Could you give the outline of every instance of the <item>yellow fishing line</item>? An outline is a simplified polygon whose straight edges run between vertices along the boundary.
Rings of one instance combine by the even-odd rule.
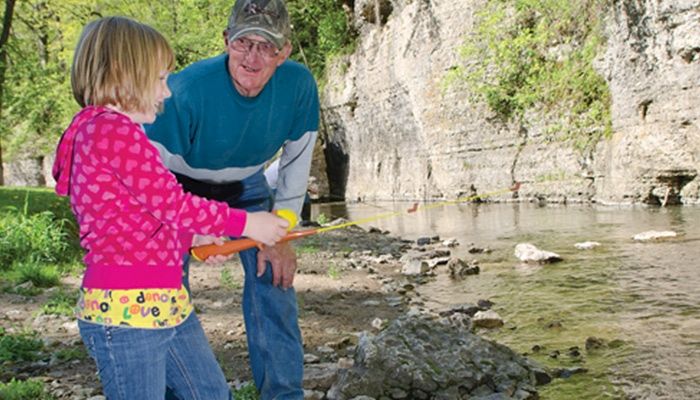
[[[416,202],[412,208],[404,211],[400,211],[380,214],[331,226],[319,228],[315,231],[319,233],[340,229],[361,224],[374,222],[380,220],[391,218],[405,214],[410,214],[420,210],[424,210],[476,200],[477,199],[490,197],[505,193],[516,191],[520,188],[520,183],[516,183],[513,187],[496,191],[459,198],[452,200],[438,202],[434,203],[426,204],[420,206]]]

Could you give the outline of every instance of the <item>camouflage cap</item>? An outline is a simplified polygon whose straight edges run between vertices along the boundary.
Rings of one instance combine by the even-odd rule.
[[[291,29],[288,12],[285,4],[283,0],[237,0],[231,11],[229,18],[227,29],[227,33],[229,40],[234,40],[239,37],[249,34],[257,34],[264,37],[274,44],[278,49],[282,48],[291,35]]]

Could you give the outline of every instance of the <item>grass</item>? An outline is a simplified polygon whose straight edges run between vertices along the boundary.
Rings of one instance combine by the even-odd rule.
[[[305,254],[314,254],[318,253],[320,249],[316,246],[314,244],[306,243],[308,244],[304,244],[296,245],[295,248],[296,252],[298,255]]]
[[[33,361],[40,359],[43,348],[43,342],[36,338],[36,333],[7,334],[4,329],[0,328],[0,362]]]
[[[40,313],[46,315],[55,315],[71,317],[73,316],[78,297],[78,291],[68,292],[64,290],[59,290],[52,294],[49,299],[41,308]]]
[[[51,189],[42,188],[13,188],[1,187],[0,192],[0,272],[0,282],[4,283],[4,290],[26,295],[36,295],[41,289],[58,285],[62,274],[69,273],[80,269],[80,259],[81,252],[77,239],[77,234],[67,199],[56,196]]]
[[[318,215],[316,221],[318,224],[322,225],[326,224],[330,222],[328,217],[323,213],[322,213]]]
[[[47,393],[43,382],[36,380],[19,381],[12,378],[13,379],[6,383],[0,383],[0,399],[5,400],[52,400],[55,398]]]
[[[10,293],[19,295],[27,297],[31,297],[36,296],[42,293],[44,289],[33,286],[34,285],[28,286],[20,285],[16,286],[12,286],[12,282],[5,282],[5,283],[2,287],[2,291],[6,293]],[[4,281],[1,278],[0,281]]]
[[[254,384],[249,382],[243,385],[237,389],[232,390],[233,394],[233,398],[237,400],[257,400],[260,398],[257,390]]]
[[[232,273],[230,269],[225,267],[221,270],[220,277],[220,283],[222,287],[231,290],[241,289],[241,283],[234,278]]]
[[[83,360],[89,358],[84,346],[80,345],[82,346],[78,346],[67,348],[61,349],[54,353],[57,359],[64,362],[68,362],[74,360]]]
[[[4,210],[8,208],[25,209],[28,215],[32,215],[48,211],[55,215],[58,220],[64,220],[73,221],[73,216],[69,204],[68,198],[57,196],[53,190],[49,188],[0,187],[0,210]]]
[[[71,247],[68,232],[65,228],[65,220],[57,220],[53,213],[47,211],[30,215],[27,209],[6,208],[0,215],[0,268],[7,268],[17,261],[29,260],[46,263],[65,263],[75,259],[77,254],[77,246]]]
[[[327,275],[332,279],[336,280],[340,279],[341,275],[341,271],[339,267],[334,263],[330,263],[329,267],[328,268]]]
[[[48,288],[56,286],[60,283],[60,273],[57,266],[43,264],[39,262],[31,260],[17,261],[12,265],[11,270],[6,274],[5,279],[14,285],[19,285],[31,282],[34,288]]]

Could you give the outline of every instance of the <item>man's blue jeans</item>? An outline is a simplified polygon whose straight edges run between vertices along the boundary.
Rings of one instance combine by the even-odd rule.
[[[303,377],[303,350],[299,326],[296,294],[293,288],[284,290],[272,285],[272,274],[269,262],[263,276],[257,278],[257,249],[251,249],[240,253],[245,276],[243,296],[243,314],[246,327],[250,364],[256,386],[263,400],[272,400],[303,399],[302,381]],[[245,208],[249,211],[271,210],[272,206],[272,194],[262,171],[242,181],[244,186],[242,196],[230,204],[234,207]],[[189,261],[184,264],[185,276],[185,284],[188,288]]]
[[[175,327],[162,329],[147,329],[113,326],[106,326],[82,321],[78,321],[80,333],[89,354],[96,362],[104,394],[110,400],[144,400],[163,399],[167,388],[179,400],[200,400],[231,399],[229,387],[205,336],[196,314],[192,313],[183,323]]]

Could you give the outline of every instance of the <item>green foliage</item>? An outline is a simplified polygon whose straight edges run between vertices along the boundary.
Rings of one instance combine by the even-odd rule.
[[[58,285],[61,273],[77,266],[80,252],[76,237],[74,225],[68,224],[66,219],[56,219],[52,211],[45,211],[50,209],[64,215],[69,213],[66,201],[45,189],[27,189],[0,188],[0,261],[0,270],[6,270],[1,279],[15,285],[31,282],[33,287],[10,289],[20,294],[34,295],[38,292],[37,288],[51,287]]]
[[[45,288],[56,286],[60,283],[60,273],[57,266],[38,262],[34,260],[22,260],[12,264],[11,271],[6,274],[10,281],[16,285],[22,284],[30,281],[34,287]]]
[[[296,252],[298,255],[305,254],[315,254],[319,252],[319,248],[315,245],[312,243],[305,244],[307,243],[303,244],[299,244],[294,247]]]
[[[74,291],[68,292],[64,290],[58,290],[52,294],[46,303],[41,308],[41,314],[50,315],[55,315],[72,317],[79,297],[78,291]]]
[[[328,224],[326,223],[330,222],[328,216],[327,216],[323,213],[322,213],[318,215],[316,219],[316,222],[321,225]]]
[[[37,339],[35,334],[26,333],[20,334],[6,334],[5,329],[0,329],[0,363],[8,361],[14,362],[19,361],[35,361],[42,357],[40,353],[43,348],[43,344],[41,340]]]
[[[239,388],[233,390],[233,397],[237,400],[259,400],[259,394],[254,384],[249,382],[249,383],[243,385]]]
[[[70,87],[70,69],[74,49],[82,29],[88,22],[101,16],[118,15],[132,17],[157,29],[168,39],[176,54],[176,71],[198,60],[224,52],[223,32],[234,0],[181,0],[170,2],[161,2],[141,0],[63,0],[59,1],[37,0],[25,0],[17,2],[12,32],[7,45],[8,57],[2,102],[0,133],[5,160],[29,156],[41,157],[53,151],[60,135],[78,109]],[[355,36],[349,27],[345,12],[338,0],[322,0],[311,2],[303,0],[288,0],[287,4],[293,28],[293,59],[307,64],[317,78],[323,76],[327,58],[350,50]]]
[[[557,182],[567,180],[566,172],[561,170],[554,170],[545,174],[538,175],[535,179],[535,182]],[[571,179],[570,176],[568,179]]]
[[[49,2],[45,0],[30,0],[17,2],[11,37],[7,44],[8,60],[3,103],[6,109],[2,110],[3,122],[0,126],[0,135],[3,139],[3,147],[9,159],[15,156],[43,156],[55,146],[55,140],[61,132],[70,116],[77,108],[72,99],[69,83],[69,58],[66,48],[72,46],[71,29],[61,30],[67,27],[65,22],[71,10],[58,2]]]
[[[47,393],[43,382],[36,380],[31,380],[33,379],[23,381],[15,380],[13,377],[9,382],[5,383],[0,382],[0,399],[7,400],[51,400],[55,398],[48,393]]]
[[[500,0],[487,3],[479,13],[476,31],[461,49],[461,58],[472,64],[456,67],[449,73],[446,82],[449,86],[464,81],[480,101],[484,101],[500,120],[524,123],[524,114],[530,110],[539,110],[555,121],[546,130],[552,140],[571,140],[575,147],[583,151],[591,149],[600,138],[611,134],[610,95],[606,82],[593,68],[593,61],[603,47],[601,19],[608,0],[585,0],[573,2],[562,0]]]
[[[233,276],[232,271],[228,268],[224,267],[221,271],[220,276],[220,283],[222,287],[232,290],[239,289],[241,288],[241,283],[237,281]]]
[[[28,0],[17,3],[12,33],[8,45],[8,65],[5,85],[3,119],[0,132],[7,158],[11,159],[17,156],[41,156],[53,151],[58,138],[78,108],[70,88],[70,67],[75,46],[82,29],[88,22],[101,16],[114,15],[131,16],[155,27],[168,38],[176,53],[176,68],[181,68],[197,60],[223,51],[223,40],[221,36],[231,4],[231,0],[183,0],[175,2],[156,2],[140,0],[128,0],[117,2],[110,0],[66,0],[51,2],[44,0]]]
[[[341,275],[341,271],[339,267],[334,263],[331,263],[328,268],[327,273],[327,274],[331,279],[336,280],[340,279]]]
[[[101,15],[122,15],[131,17],[154,27],[166,37],[173,48],[176,56],[176,71],[194,62],[224,52],[224,41],[222,33],[227,25],[229,12],[235,1],[229,0],[184,0],[169,2],[162,2],[138,0],[126,0],[117,2],[108,0],[97,0],[96,7]]]
[[[28,215],[26,209],[22,211],[11,208],[0,214],[0,268],[5,268],[14,264],[26,264],[26,268],[33,269],[32,264],[41,263],[51,263],[68,262],[75,258],[75,252],[70,250],[70,246],[67,240],[67,234],[64,228],[64,221],[56,221],[53,214],[49,211]]]
[[[348,18],[339,1],[335,0],[320,0],[316,1],[296,0],[288,0],[287,3],[293,28],[293,43],[294,49],[291,58],[306,64],[317,78],[323,76],[328,59],[338,55],[353,52],[356,34],[348,24]]]
[[[57,196],[52,188],[34,188],[12,187],[0,187],[0,212],[9,210],[7,209],[22,210],[26,215],[31,215],[44,212],[49,211],[55,215],[57,220],[67,220],[72,221],[74,218],[69,206],[69,202],[67,197],[61,197]]]
[[[57,219],[54,213],[67,217],[70,213],[66,199],[57,197],[50,189],[34,189],[0,188],[0,270],[6,271],[0,279],[16,285],[31,281],[33,287],[13,287],[4,289],[30,296],[38,293],[40,287],[50,287],[58,284],[61,272],[68,272],[76,268],[80,268],[79,257],[81,253],[77,240],[74,224],[63,218]]]
[[[55,357],[59,360],[65,362],[76,360],[83,360],[88,358],[87,352],[84,346],[76,346],[68,348],[61,349],[54,353]]]
[[[32,297],[37,296],[43,293],[43,289],[32,286],[31,287],[22,285],[14,286],[14,279],[16,279],[16,276],[6,276],[2,279],[0,279],[0,282],[4,282],[9,281],[9,285],[2,285],[2,291],[6,293],[10,293],[19,295],[27,297]]]

